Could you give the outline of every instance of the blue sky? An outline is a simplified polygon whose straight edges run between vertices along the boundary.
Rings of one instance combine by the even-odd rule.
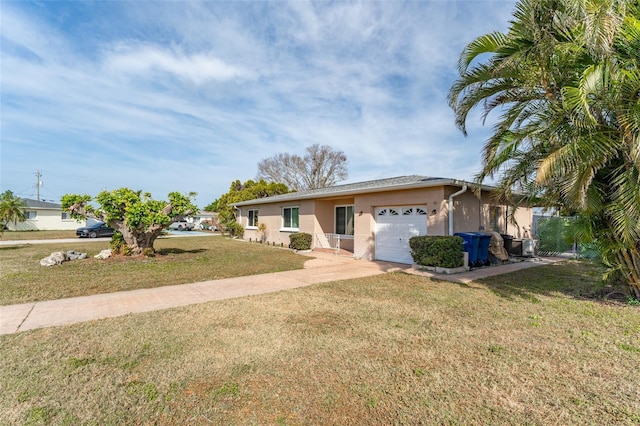
[[[259,160],[284,152],[303,155],[306,146],[319,142],[347,153],[350,182],[414,174],[471,180],[479,168],[481,148],[490,130],[475,114],[469,122],[467,139],[457,130],[446,97],[457,71],[457,59],[463,47],[480,34],[506,30],[516,1],[365,1],[357,2],[253,1],[82,1],[1,1],[0,6],[1,33],[0,82],[0,188],[27,198],[36,198],[36,170],[42,170],[41,198],[58,202],[64,193],[96,193],[124,187],[151,192],[155,199],[164,199],[170,191],[198,192],[197,203],[202,207],[227,191],[232,181],[255,178]]]

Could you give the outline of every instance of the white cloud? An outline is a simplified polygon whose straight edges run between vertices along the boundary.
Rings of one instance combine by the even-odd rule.
[[[255,177],[257,161],[280,152],[302,153],[312,143],[328,144],[344,151],[349,157],[351,181],[415,173],[470,179],[479,167],[481,146],[487,131],[475,117],[469,122],[470,136],[466,141],[455,127],[446,98],[461,47],[479,34],[506,27],[513,2],[381,2],[335,3],[294,1],[287,3],[249,2],[109,3],[109,14],[85,15],[81,26],[72,12],[78,3],[43,4],[28,10],[15,3],[3,8],[1,61],[2,189],[19,190],[29,185],[34,170],[43,169],[50,185],[62,192],[94,193],[124,185],[146,190],[161,198],[171,190],[198,191],[201,206],[227,191],[230,181]],[[51,21],[54,7],[67,7],[66,22]],[[93,28],[90,32],[77,33],[79,26]]]
[[[41,60],[49,57],[49,52],[54,51],[60,51],[65,49],[66,43],[65,39],[50,28],[50,27],[44,20],[24,12],[18,7],[18,4],[11,2],[3,2],[0,17],[0,32],[2,39],[2,53],[9,49],[15,54],[22,56],[28,56],[31,60]]]
[[[170,51],[153,46],[118,46],[116,50],[106,55],[104,62],[107,70],[114,73],[134,74],[146,78],[153,78],[154,72],[164,72],[172,74],[181,79],[189,80],[197,84],[201,84],[210,80],[230,80],[236,78],[253,78],[253,73],[241,67],[234,66],[223,61],[209,53],[187,55]]]

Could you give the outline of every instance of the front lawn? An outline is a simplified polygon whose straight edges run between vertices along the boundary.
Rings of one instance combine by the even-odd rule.
[[[56,239],[77,238],[75,230],[62,230],[40,231],[5,231],[0,232],[0,237],[2,241],[14,241],[33,240]],[[84,225],[78,224],[78,228]]]
[[[499,281],[458,285],[400,273],[323,284],[276,293],[247,297],[62,327],[43,329],[0,337],[1,376],[0,416],[5,424],[111,424],[374,425],[408,424],[533,425],[562,424],[632,425],[640,423],[640,311],[638,307],[576,297],[566,290],[574,281],[592,293],[600,291],[597,271],[587,264],[562,263],[501,276]]]
[[[205,236],[201,237],[165,238],[156,240],[155,247],[158,252],[157,256],[146,258],[116,257],[104,260],[95,260],[92,256],[109,247],[109,238],[97,242],[80,239],[75,243],[10,246],[0,246],[0,263],[2,267],[0,279],[0,304],[4,305],[128,290],[227,278],[296,269],[302,268],[308,257],[297,255],[287,250],[231,240],[220,236]],[[66,262],[58,266],[46,267],[40,266],[39,261],[54,251],[62,251],[73,250],[90,254],[88,259]]]

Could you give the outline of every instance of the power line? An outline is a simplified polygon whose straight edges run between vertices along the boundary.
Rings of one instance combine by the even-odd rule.
[[[20,191],[18,191],[14,194],[19,195],[23,195],[25,194],[27,190],[32,190],[33,188],[34,187],[30,186],[26,188],[25,188]],[[32,192],[27,195],[31,195],[34,193]]]

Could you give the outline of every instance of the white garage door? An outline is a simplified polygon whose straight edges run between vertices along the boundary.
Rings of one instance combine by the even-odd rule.
[[[427,235],[427,211],[426,206],[413,206],[397,207],[392,206],[376,208],[375,213],[376,224],[375,229],[375,247],[376,259],[409,264],[413,263],[409,241],[412,236]]]

